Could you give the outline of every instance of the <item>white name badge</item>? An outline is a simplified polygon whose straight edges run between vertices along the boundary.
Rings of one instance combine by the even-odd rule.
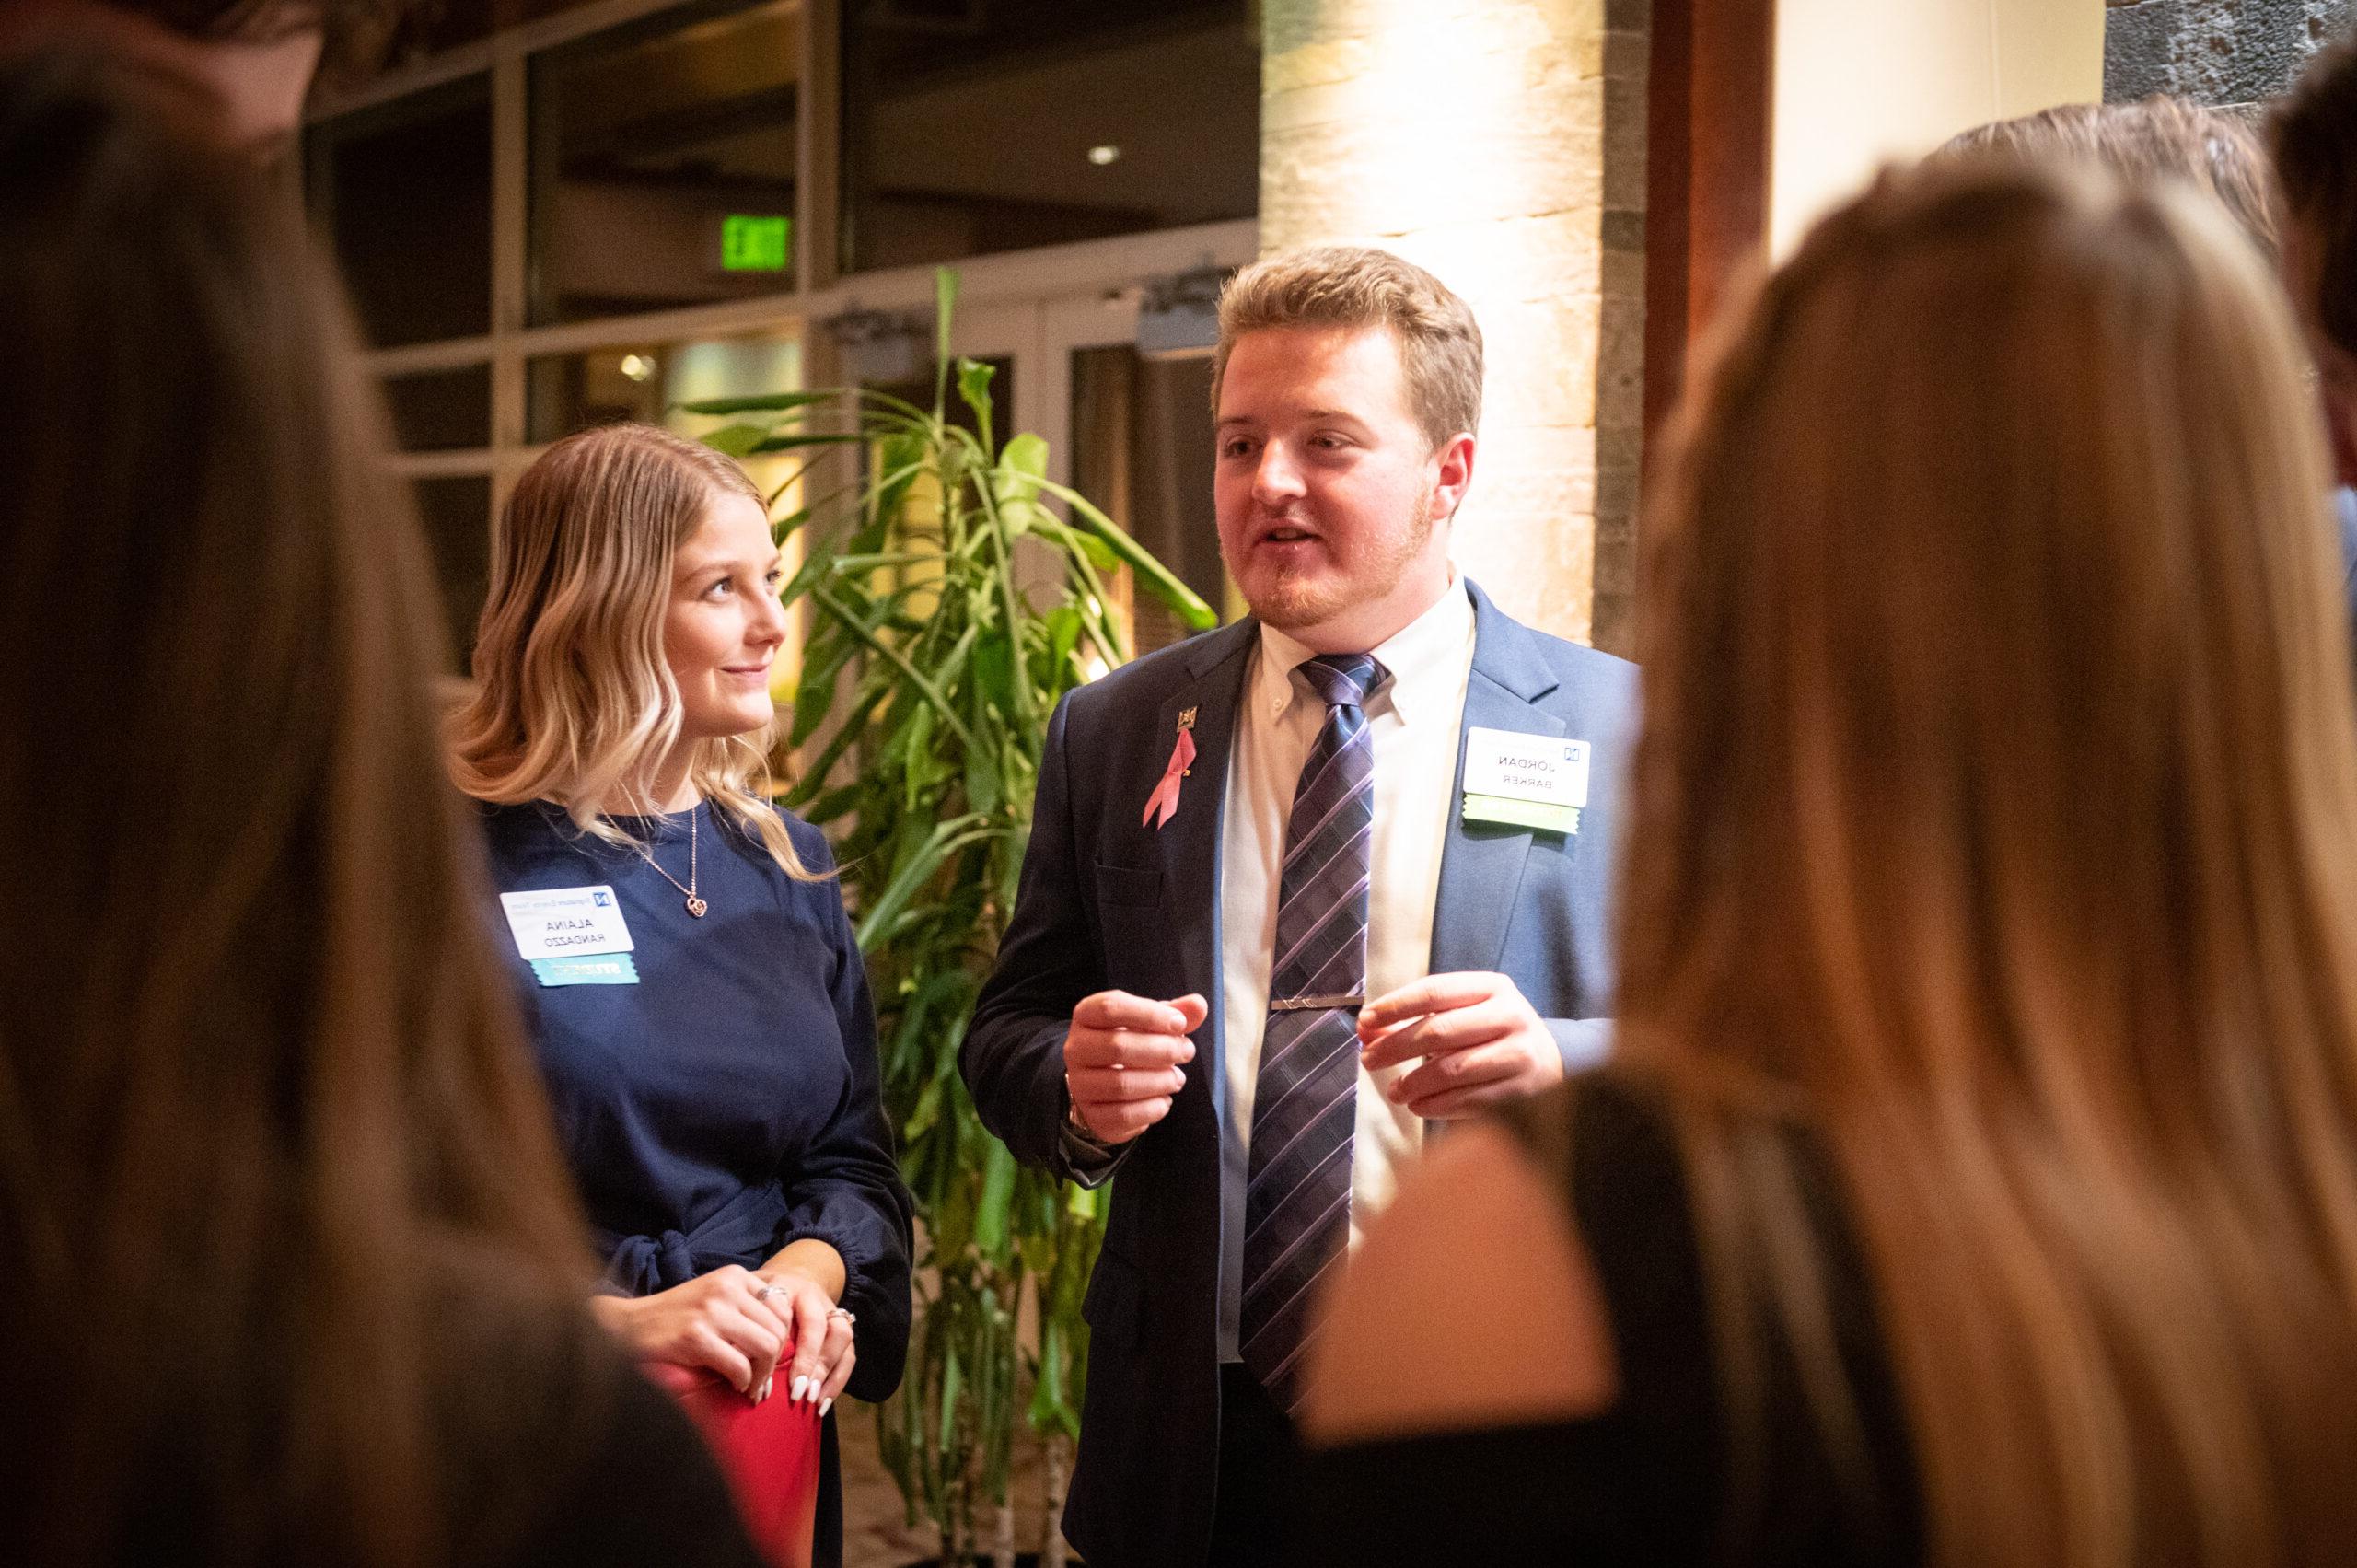
[[[1581,739],[1533,735],[1475,726],[1469,729],[1463,788],[1466,794],[1579,808],[1587,805],[1591,743]]]
[[[635,947],[610,886],[600,886],[504,893],[500,900],[522,958],[535,960],[586,954],[628,953]]]

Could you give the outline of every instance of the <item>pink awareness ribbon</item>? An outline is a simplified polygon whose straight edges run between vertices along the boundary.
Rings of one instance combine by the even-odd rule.
[[[1178,807],[1181,780],[1197,754],[1190,727],[1182,726],[1178,732],[1166,771],[1145,803],[1142,823],[1159,829],[1167,823]]]

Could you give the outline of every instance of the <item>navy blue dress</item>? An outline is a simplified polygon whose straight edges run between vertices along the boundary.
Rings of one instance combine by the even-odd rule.
[[[644,855],[581,833],[558,806],[483,807],[493,877],[499,893],[609,887],[632,941],[623,983],[545,983],[495,911],[496,940],[512,966],[567,1156],[607,1264],[610,1288],[644,1295],[730,1263],[756,1268],[794,1239],[823,1239],[843,1257],[849,1279],[842,1304],[855,1314],[856,1365],[846,1392],[867,1401],[887,1398],[901,1377],[910,1322],[911,1207],[881,1109],[873,1010],[864,968],[834,880],[791,880],[755,836],[707,805],[667,818],[618,818],[682,884],[690,879],[690,821],[695,822],[696,889],[709,908],[701,920]],[[820,1498],[819,1562],[840,1557],[840,1504],[831,1416]],[[788,830],[806,865],[823,870],[832,859],[817,830],[788,815]]]

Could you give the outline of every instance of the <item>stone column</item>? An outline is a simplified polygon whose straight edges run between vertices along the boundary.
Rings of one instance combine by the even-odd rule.
[[[1474,486],[1456,523],[1456,559],[1511,613],[1558,634],[1615,645],[1625,642],[1641,400],[1644,0],[1265,0],[1260,221],[1264,251],[1324,241],[1383,245],[1431,269],[1474,308],[1485,338],[1488,374]]]
[[[2285,89],[2320,44],[2357,29],[2357,0],[2107,0],[2103,96],[2113,102],[2168,92],[2217,107],[2247,109],[2255,115],[2264,101]]]

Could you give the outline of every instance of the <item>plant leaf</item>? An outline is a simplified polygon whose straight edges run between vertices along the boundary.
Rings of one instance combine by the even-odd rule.
[[[977,1208],[973,1244],[987,1256],[1003,1260],[1008,1245],[1008,1209],[1014,1188],[1017,1166],[1004,1142],[993,1138],[985,1158],[981,1194]]]
[[[943,716],[958,733],[960,740],[969,746],[974,745],[974,738],[935,683],[910,663],[904,655],[878,639],[873,631],[858,621],[838,599],[815,585],[810,591],[811,598],[836,617],[839,622],[876,652],[897,666],[941,711]]]
[[[746,456],[824,446],[859,445],[869,438],[864,434],[842,432],[795,432],[789,434],[767,436],[748,448]]]
[[[1000,453],[997,467],[1006,474],[1035,482],[1046,478],[1050,450],[1045,440],[1035,434],[1025,432],[1011,436]],[[1010,494],[1012,491],[1001,491],[1002,495]]]
[[[1206,630],[1219,623],[1216,612],[1148,551],[1091,503],[1069,487],[1041,479],[1040,488],[1066,502],[1084,528],[1103,540],[1136,574],[1140,583],[1150,589],[1195,630]]]
[[[839,389],[817,389],[697,401],[672,405],[679,411],[690,413],[714,416],[759,412],[783,412],[802,409],[839,400],[843,394]]]
[[[996,705],[999,714],[1007,718],[1016,717],[1021,711],[1016,691],[1016,662],[1013,645],[1004,631],[994,630],[978,638],[971,655],[971,670],[978,689],[988,702]]]
[[[707,433],[700,438],[703,445],[734,458],[742,459],[753,450],[754,447],[770,434],[768,427],[742,423],[726,425]]]
[[[873,907],[866,911],[854,935],[864,952],[875,945],[873,933],[888,925],[917,890],[952,852],[990,836],[990,830],[970,831],[982,819],[970,814],[936,825],[907,862],[896,869],[890,883]]]
[[[1109,544],[1094,534],[1073,528],[1051,518],[1048,521],[1034,523],[1032,532],[1087,560],[1096,570],[1102,573],[1111,573],[1119,568],[1121,561]]]
[[[957,383],[960,400],[974,412],[981,434],[978,442],[985,459],[991,442],[993,403],[990,389],[996,368],[985,362],[961,357],[957,362]]]
[[[945,413],[946,378],[951,360],[951,328],[958,289],[958,273],[952,268],[937,267],[935,273],[935,342],[936,380],[933,415],[937,423]]]

